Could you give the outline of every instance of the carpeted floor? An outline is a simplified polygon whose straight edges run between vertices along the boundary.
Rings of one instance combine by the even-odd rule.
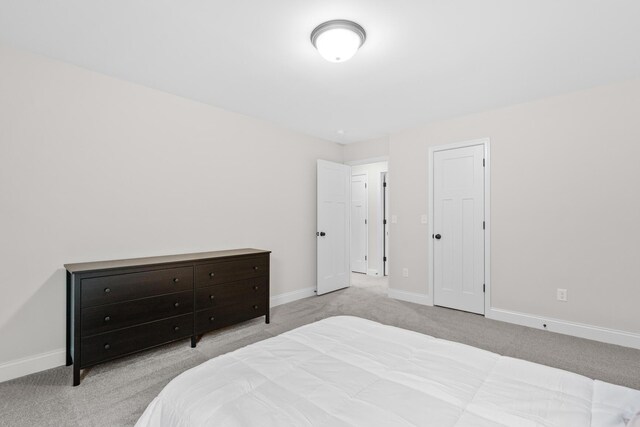
[[[501,354],[537,362],[613,383],[640,389],[640,351],[552,333],[485,319],[484,317],[442,308],[422,306],[390,299],[385,296],[386,279],[373,279],[356,275],[351,288],[319,297],[312,297],[274,308],[270,326],[259,319],[204,336],[195,349],[191,349],[188,339],[137,355],[101,365],[86,371],[80,386],[71,387],[71,367],[60,367],[0,384],[0,426],[120,426],[133,425],[148,404],[170,380],[182,372],[211,358],[297,327],[326,317],[344,314],[353,315],[425,333],[434,336],[471,345]]]

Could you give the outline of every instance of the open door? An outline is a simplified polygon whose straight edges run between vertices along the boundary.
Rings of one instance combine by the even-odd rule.
[[[350,208],[351,168],[345,165],[322,160],[317,160],[317,167],[317,284],[316,293],[320,295],[350,286]]]

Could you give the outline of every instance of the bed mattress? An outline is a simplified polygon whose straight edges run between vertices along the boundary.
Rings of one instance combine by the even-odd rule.
[[[626,419],[640,410],[640,391],[593,380],[573,373],[500,355],[469,346],[351,316],[337,316],[307,325],[210,360],[183,373],[170,382],[150,404],[137,423],[138,427],[167,426],[388,426],[487,427],[491,426],[624,427]]]

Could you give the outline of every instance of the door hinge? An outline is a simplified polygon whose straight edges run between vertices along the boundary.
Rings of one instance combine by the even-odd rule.
[[[483,157],[483,167],[485,167],[485,160]]]
[[[387,187],[387,183],[385,181],[383,184],[383,187]]]
[[[364,260],[365,258],[365,262],[367,260],[367,256],[365,254]]]
[[[483,221],[483,230],[485,230],[485,221]]]
[[[387,224],[387,220],[385,219],[384,218],[383,224],[386,225]]]
[[[483,292],[486,292],[486,284],[483,284]]]
[[[364,220],[365,224],[367,224],[367,219]]]
[[[386,262],[387,261],[387,257],[385,257],[387,256],[383,257],[383,261]]]
[[[365,188],[367,188],[367,183],[363,184],[365,185]]]

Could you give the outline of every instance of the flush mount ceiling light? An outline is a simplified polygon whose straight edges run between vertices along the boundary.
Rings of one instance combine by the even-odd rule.
[[[331,62],[343,62],[351,58],[364,43],[366,39],[366,33],[363,27],[354,22],[346,20],[331,20],[317,26],[311,33],[311,41],[323,58]]]

